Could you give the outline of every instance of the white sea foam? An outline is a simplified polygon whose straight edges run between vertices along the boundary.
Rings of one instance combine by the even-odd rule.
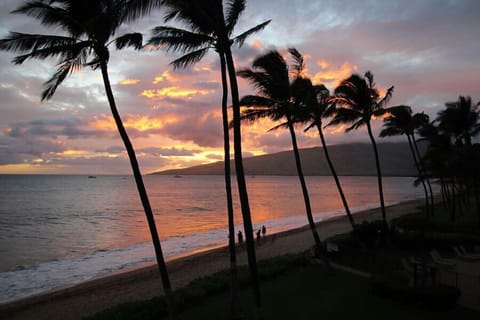
[[[155,261],[152,243],[143,243],[123,248],[104,251],[98,251],[79,259],[67,259],[51,261],[22,269],[0,273],[0,303],[4,303],[44,292],[53,289],[71,285],[126,269],[137,267]],[[172,237],[162,241],[164,256],[168,259],[200,250],[227,244],[228,230],[224,228],[180,237]],[[268,226],[268,233],[271,234],[304,226],[307,222],[305,215],[298,215],[279,219],[261,221],[260,223],[254,224],[254,229],[259,229],[264,225]],[[342,210],[335,210],[314,215],[314,221],[319,222],[344,214]],[[356,212],[375,207],[375,205],[371,204],[353,208],[352,212]],[[241,230],[242,226],[238,225],[235,230]]]
[[[105,275],[155,262],[153,250],[133,179],[114,176],[86,179],[80,176],[0,176],[0,296],[0,304],[51,290],[67,286]],[[176,179],[166,176],[147,176],[146,181],[155,215],[162,223],[157,225],[159,234],[163,236],[162,243],[164,255],[168,259],[227,244],[227,235],[225,211],[224,182],[222,176],[194,176]],[[301,227],[308,223],[302,211],[304,204],[296,177],[272,177],[264,176],[249,180],[250,203],[256,230],[265,225],[269,234]],[[344,214],[336,191],[330,177],[307,177],[313,209],[324,212],[315,215],[314,220],[318,222]],[[354,212],[378,206],[376,179],[372,177],[343,177],[347,199]],[[412,187],[412,178],[385,178],[385,200],[391,203],[421,197],[421,190]],[[241,221],[240,206],[238,199],[234,199],[236,221]],[[243,228],[238,224],[235,233]]]

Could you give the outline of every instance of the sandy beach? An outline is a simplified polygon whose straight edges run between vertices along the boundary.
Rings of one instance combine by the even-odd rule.
[[[131,301],[148,299],[162,293],[160,276],[156,265],[150,265],[144,267],[128,270],[72,286],[51,291],[31,297],[0,305],[0,319],[47,319],[51,320],[58,319],[68,320],[79,319],[118,304]],[[228,268],[229,259],[227,247],[221,247],[179,258],[169,261],[167,265],[171,280],[174,289],[187,285],[192,280]],[[260,260],[284,254],[301,252],[313,246],[313,239],[309,228],[305,227],[267,236],[257,246],[257,259]],[[351,228],[346,217],[339,217],[334,219],[318,223],[317,227],[322,239],[338,234],[349,232]],[[403,214],[413,212],[418,207],[423,205],[423,200],[414,200],[387,207],[387,213],[389,220]],[[376,208],[354,214],[357,221],[380,219],[380,210]],[[238,264],[247,264],[245,249],[240,248],[238,252]]]

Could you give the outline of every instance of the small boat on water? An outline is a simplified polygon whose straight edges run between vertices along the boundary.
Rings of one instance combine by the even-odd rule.
[[[89,179],[93,179],[97,177],[95,176],[89,175],[91,176],[88,176]]]
[[[174,178],[182,178],[182,176],[180,175],[174,175]]]

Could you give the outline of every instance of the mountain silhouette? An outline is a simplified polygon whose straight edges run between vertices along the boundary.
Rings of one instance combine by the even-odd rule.
[[[374,157],[371,144],[365,143],[352,143],[348,144],[333,145],[328,147],[332,161],[339,175],[350,176],[376,176]],[[382,172],[382,176],[416,176],[416,171],[411,153],[407,143],[379,143],[378,147]],[[290,150],[276,153],[252,157],[244,158],[245,174],[250,175],[269,175],[292,176],[297,174],[293,152]],[[300,149],[301,160],[305,175],[322,176],[329,176],[330,172],[321,147]],[[223,161],[181,169],[172,169],[151,173],[165,175],[223,175]]]

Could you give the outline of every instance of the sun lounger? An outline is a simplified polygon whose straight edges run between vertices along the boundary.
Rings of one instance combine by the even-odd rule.
[[[416,272],[419,277],[422,273],[422,268],[418,267],[421,265],[417,265],[417,269],[415,272],[415,264],[410,263],[407,259],[403,258],[401,260],[402,266],[406,272],[412,275]]]
[[[471,253],[467,252],[463,246],[454,246],[453,248],[456,254],[461,258],[465,260],[473,261],[476,260],[480,260],[480,254],[475,253]]]
[[[440,256],[439,252],[436,250],[431,250],[429,253],[433,260],[433,262],[439,266],[442,266],[448,268],[452,268],[456,266],[457,261],[453,259],[445,258]]]

